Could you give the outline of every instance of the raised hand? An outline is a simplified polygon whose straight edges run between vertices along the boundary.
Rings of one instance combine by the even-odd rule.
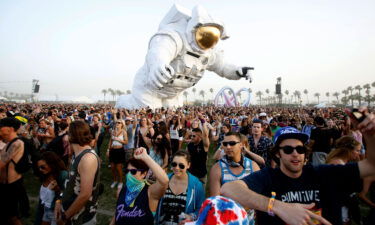
[[[249,80],[250,84],[252,81],[252,79],[250,71],[255,69],[252,67],[243,67],[239,69],[236,72],[237,75],[241,77],[245,77],[246,80]]]
[[[147,151],[145,148],[141,147],[139,148],[137,148],[134,152],[134,158],[140,160],[144,161],[148,156]]]
[[[153,68],[150,69],[150,76],[149,85],[150,85],[158,89],[162,88],[166,84],[171,81],[175,73],[174,69],[169,65],[163,65]]]

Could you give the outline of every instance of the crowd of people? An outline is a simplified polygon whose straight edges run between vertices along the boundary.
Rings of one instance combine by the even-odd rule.
[[[267,224],[375,224],[375,116],[371,109],[360,109],[355,115],[350,111],[339,108],[224,107],[204,106],[187,106],[179,108],[140,109],[136,110],[116,109],[109,105],[25,104],[2,104],[0,110],[0,224],[22,224],[20,218],[29,214],[29,202],[23,176],[30,175],[39,177],[40,183],[39,201],[34,224],[96,224],[96,213],[99,195],[108,188],[117,190],[117,201],[110,224],[117,225],[155,224],[168,225],[195,224]],[[105,188],[100,179],[100,170],[111,169],[112,182]],[[367,205],[372,210],[365,217],[359,207],[360,203]]]

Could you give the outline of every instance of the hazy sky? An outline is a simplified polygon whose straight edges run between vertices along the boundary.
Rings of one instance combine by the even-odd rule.
[[[131,88],[136,71],[144,62],[149,39],[157,29],[160,22],[175,1],[190,9],[198,3],[205,7],[210,14],[223,21],[231,37],[220,44],[229,60],[239,65],[255,67],[252,85],[245,81],[228,81],[210,72],[206,72],[205,76],[196,86],[197,90],[213,88],[217,91],[226,84],[237,89],[250,86],[254,91],[269,89],[274,93],[274,85],[277,77],[282,76],[282,89],[290,91],[308,89],[312,100],[314,92],[322,93],[340,91],[349,86],[375,82],[375,1],[371,0],[354,1],[340,0],[211,0],[201,1],[185,0],[181,1],[165,0],[24,0],[0,0],[0,90],[9,92],[30,93],[32,79],[40,79],[40,98],[53,98],[57,94],[60,99],[83,95],[93,98],[101,98],[101,90],[107,88],[119,89],[125,91]]]

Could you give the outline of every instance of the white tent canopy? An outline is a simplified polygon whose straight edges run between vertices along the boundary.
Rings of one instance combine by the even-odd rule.
[[[2,96],[0,96],[0,100],[6,100],[8,99]]]
[[[91,99],[86,96],[81,96],[79,97],[72,100],[72,101],[76,103],[94,103],[94,100]]]

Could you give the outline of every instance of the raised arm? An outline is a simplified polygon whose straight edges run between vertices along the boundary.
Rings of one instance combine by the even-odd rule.
[[[202,139],[204,147],[204,149],[207,153],[208,152],[210,144],[209,135],[207,134],[209,134],[207,126],[207,123],[206,122],[202,124]]]
[[[362,133],[367,147],[367,158],[363,160],[358,163],[361,178],[364,178],[368,176],[374,176],[375,174],[375,115],[372,113],[367,113],[367,111],[363,109],[361,111],[366,115],[365,119],[361,122],[358,124],[353,118],[352,121]]]
[[[136,149],[134,153],[134,158],[144,161],[153,173],[156,179],[156,182],[149,187],[149,196],[152,198],[149,200],[155,201],[159,201],[160,199],[164,194],[168,186],[168,184],[169,180],[167,175],[163,169],[148,155],[146,149],[142,147],[137,149]]]

